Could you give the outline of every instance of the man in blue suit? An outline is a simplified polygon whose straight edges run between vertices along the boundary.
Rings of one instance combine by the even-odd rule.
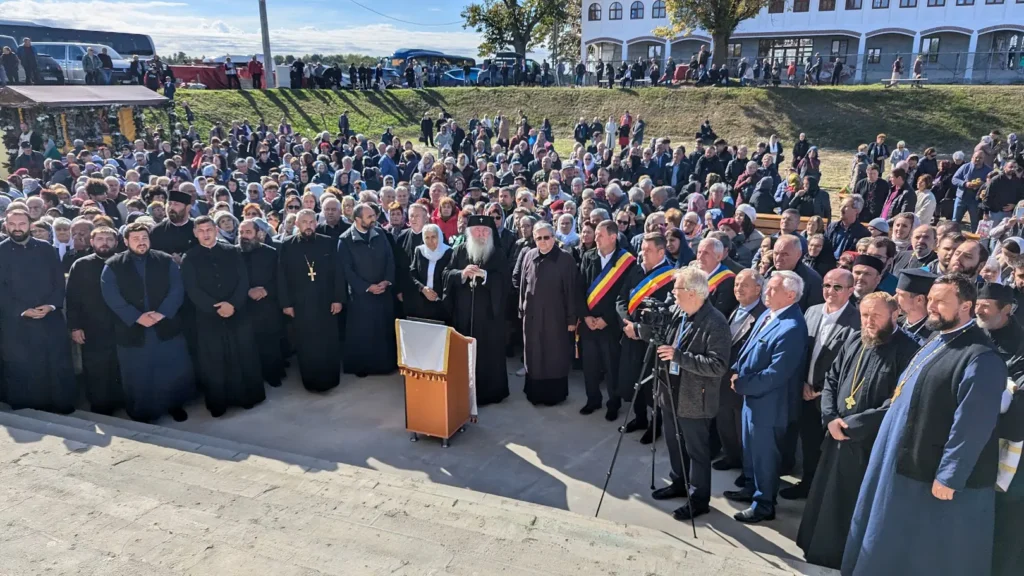
[[[733,518],[746,524],[775,519],[775,507],[779,484],[780,451],[792,410],[795,406],[802,387],[800,371],[806,354],[808,333],[804,317],[798,304],[803,294],[804,281],[793,271],[777,270],[769,279],[763,299],[769,311],[761,316],[733,366],[732,388],[744,398],[742,413],[743,451],[743,466],[746,483],[742,490],[724,492],[726,499],[752,504],[749,508],[737,513]]]

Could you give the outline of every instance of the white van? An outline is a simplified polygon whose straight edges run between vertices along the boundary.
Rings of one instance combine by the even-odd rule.
[[[85,84],[86,80],[82,60],[86,54],[87,48],[91,47],[98,56],[105,47],[112,61],[113,71],[110,84],[119,84],[129,82],[128,68],[130,63],[126,60],[112,48],[106,46],[63,42],[32,42],[37,54],[43,54],[51,57],[58,62],[64,72],[64,78],[68,84]]]

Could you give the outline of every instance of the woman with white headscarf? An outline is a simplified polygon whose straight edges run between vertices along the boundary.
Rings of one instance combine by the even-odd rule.
[[[445,244],[440,227],[435,224],[428,224],[422,228],[423,244],[416,248],[410,268],[411,275],[416,292],[406,299],[405,310],[410,318],[421,318],[439,321],[448,321],[448,315],[441,301],[443,282],[443,272],[450,262],[452,253],[449,246]]]
[[[557,220],[557,228],[555,234],[556,239],[560,242],[563,248],[567,249],[577,246],[580,242],[580,238],[575,229],[575,218],[570,214],[561,214]]]

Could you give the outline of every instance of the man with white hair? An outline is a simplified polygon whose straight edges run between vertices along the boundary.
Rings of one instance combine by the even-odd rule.
[[[744,469],[745,485],[740,490],[724,492],[725,497],[733,501],[751,503],[750,507],[736,514],[733,518],[745,524],[775,519],[775,508],[780,476],[781,449],[797,398],[807,345],[807,327],[798,303],[803,296],[804,282],[794,271],[777,270],[768,281],[764,296],[768,311],[761,316],[733,366],[732,389],[744,397],[743,418]]]
[[[709,278],[709,294],[708,298],[712,305],[726,316],[730,316],[738,304],[734,293],[735,273],[728,269],[723,263],[727,253],[722,242],[714,238],[706,238],[700,242],[696,255],[696,264]]]
[[[709,300],[709,276],[697,267],[687,267],[674,271],[673,295],[675,302],[667,343],[657,347],[658,358],[667,365],[668,386],[662,386],[658,400],[664,416],[663,422],[671,466],[672,485],[653,491],[652,497],[659,500],[688,495],[688,502],[673,512],[673,519],[687,521],[709,512],[711,492],[711,453],[710,449],[711,423],[719,408],[720,379],[728,372],[731,343],[729,324],[725,317]],[[689,487],[684,482],[684,478],[689,479]]]
[[[466,241],[454,248],[450,264],[445,274],[443,299],[453,314],[452,325],[460,334],[477,339],[476,383],[478,404],[483,405],[500,402],[509,395],[505,356],[505,329],[495,329],[504,325],[506,300],[509,296],[509,266],[502,251],[496,248],[494,223],[490,216],[472,215],[466,221]]]

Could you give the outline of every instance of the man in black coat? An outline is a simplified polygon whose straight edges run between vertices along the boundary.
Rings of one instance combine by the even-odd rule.
[[[856,306],[850,302],[853,291],[853,276],[849,271],[837,268],[827,273],[823,281],[823,296],[826,302],[811,307],[804,313],[808,331],[808,363],[806,379],[802,387],[802,401],[799,405],[799,436],[802,441],[803,475],[799,484],[780,490],[780,497],[787,499],[802,499],[808,496],[821,453],[820,445],[825,432],[822,425],[820,399],[826,373],[849,336],[860,329],[860,316]],[[788,446],[783,451],[795,450],[795,434],[792,447]]]
[[[100,288],[100,278],[108,258],[116,253],[118,239],[116,231],[106,226],[92,230],[90,243],[94,252],[76,260],[72,266],[67,279],[66,304],[67,322],[73,342],[81,346],[82,370],[80,381],[85,389],[92,412],[109,415],[123,405],[120,374],[114,335],[115,317],[103,298]]]
[[[284,334],[283,316],[278,298],[277,260],[278,256],[276,249],[259,241],[257,224],[251,220],[245,220],[239,224],[238,231],[239,244],[247,272],[249,284],[246,304],[253,330],[259,355],[263,381],[273,387],[280,387],[285,372],[281,344]]]
[[[770,278],[773,271],[780,270],[789,270],[795,272],[804,282],[803,296],[799,302],[800,309],[804,312],[812,306],[824,302],[822,291],[822,280],[819,274],[802,262],[802,245],[799,236],[786,234],[779,237],[773,249],[773,268],[767,273],[766,278]]]

